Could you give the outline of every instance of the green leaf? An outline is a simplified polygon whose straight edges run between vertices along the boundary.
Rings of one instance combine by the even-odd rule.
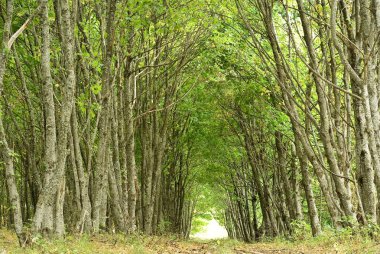
[[[97,95],[101,92],[102,88],[101,84],[97,83],[97,84],[91,86],[91,90],[93,94]]]

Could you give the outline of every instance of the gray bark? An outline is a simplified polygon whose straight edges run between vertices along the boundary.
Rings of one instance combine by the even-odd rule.
[[[64,235],[63,211],[64,193],[65,189],[64,184],[64,177],[67,153],[68,137],[68,133],[70,126],[70,120],[74,102],[74,95],[76,78],[75,77],[74,50],[74,42],[73,27],[71,24],[71,16],[69,6],[67,0],[60,0],[59,10],[62,16],[62,45],[65,67],[63,97],[57,129],[56,154],[57,162],[53,172],[47,172],[44,177],[50,181],[44,183],[43,188],[39,197],[34,220],[34,232],[43,232],[49,234],[54,234],[60,237]]]

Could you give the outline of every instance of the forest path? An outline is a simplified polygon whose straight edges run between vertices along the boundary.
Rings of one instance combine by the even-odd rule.
[[[340,253],[333,250],[329,251],[328,249],[320,248],[293,247],[277,246],[277,244],[271,243],[255,243],[251,244],[239,243],[231,243],[227,240],[220,240],[222,241],[198,242],[191,241],[183,242],[175,242],[171,243],[169,242],[163,245],[157,245],[153,248],[149,248],[153,253],[162,254],[231,254],[266,254],[289,253],[313,253]]]
[[[156,247],[150,248],[153,253],[162,254],[216,254],[223,253],[230,254],[228,253],[245,254],[257,254],[280,253],[295,253],[294,251],[283,249],[266,248],[262,248],[262,246],[259,248],[253,245],[243,244],[237,244],[237,246],[230,246],[222,240],[221,241],[199,242],[190,241],[186,242],[168,242],[164,244],[158,245],[154,245]],[[302,251],[298,253],[303,253]]]
[[[332,253],[336,254],[345,253],[379,253],[380,245],[370,242],[366,242],[351,241],[354,239],[341,239],[325,238],[317,240],[309,240],[294,242],[276,240],[272,242],[261,242],[249,244],[227,239],[202,241],[193,239],[186,241],[175,238],[171,236],[152,237],[138,236],[126,237],[122,235],[103,234],[91,237],[89,236],[67,235],[65,239],[52,241],[38,240],[31,247],[24,249],[18,247],[15,234],[11,231],[0,229],[0,254],[91,254],[95,253],[106,254],[199,254],[277,254],[281,253],[290,254],[303,254]]]

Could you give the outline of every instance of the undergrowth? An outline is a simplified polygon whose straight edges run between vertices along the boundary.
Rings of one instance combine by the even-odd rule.
[[[293,225],[293,232],[292,236],[272,238],[264,238],[257,242],[249,244],[230,239],[212,240],[207,240],[191,239],[187,241],[182,240],[175,236],[166,235],[164,236],[147,236],[136,234],[127,237],[121,234],[103,234],[95,236],[85,235],[69,235],[60,240],[47,240],[40,238],[34,239],[34,243],[31,247],[24,249],[18,247],[16,238],[14,233],[10,231],[0,229],[0,254],[38,254],[62,254],[111,253],[145,254],[158,253],[210,253],[221,254],[244,253],[250,253],[255,251],[261,253],[376,253],[380,253],[380,228],[376,226],[371,225],[364,227],[356,226],[344,228],[337,230],[325,227],[323,233],[316,237],[311,237],[310,229],[305,225],[300,224],[298,225]],[[203,252],[191,252],[196,250],[205,251]]]

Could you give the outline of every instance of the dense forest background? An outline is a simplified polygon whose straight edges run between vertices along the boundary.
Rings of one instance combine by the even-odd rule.
[[[300,229],[314,236],[320,235],[324,230],[363,226],[377,230],[380,222],[380,127],[379,95],[380,2],[367,0],[201,0],[105,0],[0,0],[0,34],[2,39],[0,58],[0,227],[14,228],[22,246],[27,244],[31,234],[52,237],[73,233],[123,232],[130,234],[137,232],[156,235],[170,233],[188,238],[192,227],[201,223],[197,219],[212,215],[225,225],[230,237],[250,242],[264,237],[289,236]]]

